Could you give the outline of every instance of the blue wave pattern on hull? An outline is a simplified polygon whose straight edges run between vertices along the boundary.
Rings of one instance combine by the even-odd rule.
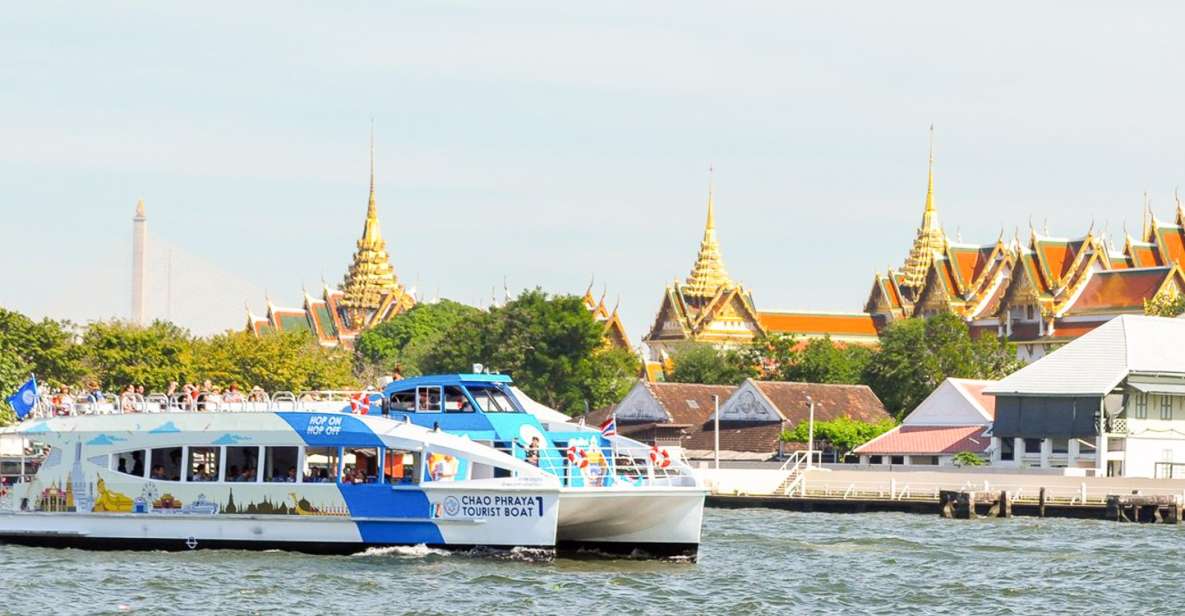
[[[351,515],[355,517],[375,517],[418,518],[426,516],[430,510],[428,498],[420,489],[382,484],[345,485],[337,485]],[[309,446],[336,446],[383,447],[383,440],[359,419],[346,414],[302,413],[278,413]],[[441,545],[446,543],[438,526],[432,522],[399,522],[361,521],[355,523],[363,542],[379,544],[428,544]]]

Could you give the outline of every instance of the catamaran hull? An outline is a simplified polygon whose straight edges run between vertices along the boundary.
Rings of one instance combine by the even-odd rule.
[[[481,519],[422,519],[340,518],[289,516],[250,516],[202,515],[104,514],[21,512],[0,514],[0,542],[37,546],[112,549],[186,550],[220,548],[243,549],[281,549],[313,553],[357,553],[373,547],[420,545],[448,549],[470,549],[477,548],[508,549],[516,547],[553,548],[555,544],[555,519],[525,528],[519,524],[513,530],[492,528],[500,525]]]
[[[635,488],[617,490],[610,488],[566,488],[561,490],[557,536],[557,548],[562,552],[587,550],[637,556],[674,557],[696,557],[700,543],[705,492],[702,488],[666,488],[659,490]]]

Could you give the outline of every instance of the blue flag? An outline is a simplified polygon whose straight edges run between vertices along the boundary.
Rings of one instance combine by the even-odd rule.
[[[37,388],[35,377],[31,376],[29,380],[15,393],[7,399],[8,404],[13,408],[18,419],[23,420],[34,407],[37,400]]]

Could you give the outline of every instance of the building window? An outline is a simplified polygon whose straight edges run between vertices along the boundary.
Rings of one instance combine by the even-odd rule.
[[[1135,411],[1134,416],[1138,419],[1147,419],[1147,394],[1143,393],[1137,393],[1135,396]]]
[[[1173,418],[1172,402],[1173,398],[1164,394],[1160,398],[1160,420],[1172,420]]]

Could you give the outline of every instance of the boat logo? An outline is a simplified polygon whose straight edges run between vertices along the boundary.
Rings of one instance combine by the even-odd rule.
[[[460,501],[454,496],[448,496],[444,502],[444,507],[445,513],[449,516],[456,516],[460,509]]]
[[[188,536],[185,542],[186,547],[191,550],[195,549],[198,544],[197,538],[193,536]]]
[[[35,401],[35,395],[32,390],[25,389],[22,394],[22,403],[25,405],[32,405]]]

